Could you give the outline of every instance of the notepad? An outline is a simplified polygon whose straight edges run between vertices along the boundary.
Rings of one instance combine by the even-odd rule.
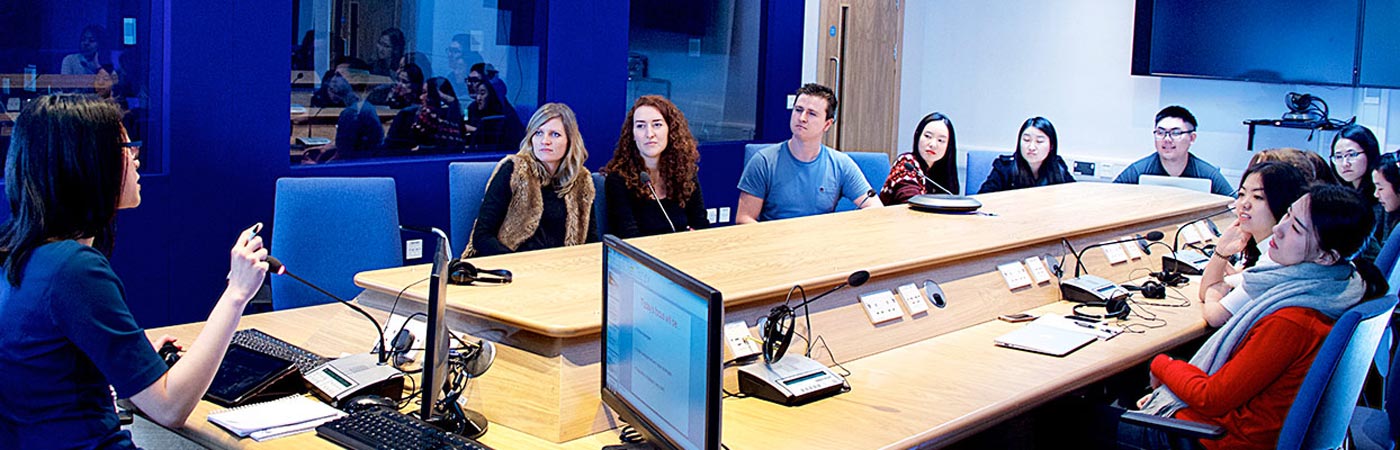
[[[209,421],[233,433],[241,438],[250,436],[259,441],[298,433],[311,430],[322,423],[345,415],[346,414],[326,404],[302,395],[294,395],[271,401],[251,404],[240,407],[211,412],[207,417]]]

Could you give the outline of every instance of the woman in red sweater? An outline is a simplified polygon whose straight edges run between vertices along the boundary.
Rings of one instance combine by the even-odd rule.
[[[1350,258],[1361,248],[1375,223],[1369,207],[1354,191],[1335,186],[1315,186],[1293,204],[1274,228],[1268,253],[1278,266],[1252,268],[1244,272],[1243,290],[1252,298],[1204,344],[1188,363],[1159,354],[1151,363],[1152,385],[1157,389],[1137,403],[1144,412],[1221,426],[1227,430],[1226,438],[1186,444],[1208,448],[1274,448],[1286,415],[1311,364],[1336,318],[1360,301],[1381,295],[1387,287],[1374,266],[1361,262],[1353,263]],[[1118,431],[1119,444],[1132,448],[1179,448],[1183,444],[1173,441],[1160,431],[1120,423]]]

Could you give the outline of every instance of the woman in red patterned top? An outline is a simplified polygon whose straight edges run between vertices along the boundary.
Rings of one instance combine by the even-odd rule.
[[[950,119],[941,113],[935,112],[924,117],[915,129],[913,152],[901,154],[894,163],[883,187],[880,192],[881,202],[886,205],[904,203],[916,195],[945,193],[941,190],[920,176],[920,172],[956,196],[961,191],[956,170],[957,151],[954,128]],[[908,169],[905,163],[914,165],[919,171]]]
[[[1187,363],[1160,354],[1151,362],[1152,385],[1158,389],[1137,403],[1144,412],[1225,427],[1227,434],[1223,439],[1198,441],[1203,448],[1274,448],[1287,413],[1320,347],[1338,316],[1363,300],[1384,294],[1387,285],[1373,264],[1350,260],[1361,248],[1375,222],[1369,206],[1354,190],[1336,186],[1315,186],[1295,202],[1274,228],[1268,252],[1278,265],[1245,270],[1243,288],[1252,298],[1214,334]],[[1179,448],[1160,431],[1119,423],[1119,443],[1138,448]]]

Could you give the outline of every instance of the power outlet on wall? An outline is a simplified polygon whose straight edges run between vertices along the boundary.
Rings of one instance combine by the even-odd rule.
[[[413,239],[407,241],[405,250],[406,258],[410,260],[423,258],[423,239]]]

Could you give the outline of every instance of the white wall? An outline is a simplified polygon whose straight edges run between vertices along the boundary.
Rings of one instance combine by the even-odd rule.
[[[1153,117],[1164,105],[1181,104],[1191,110],[1200,123],[1193,153],[1223,168],[1233,183],[1252,154],[1246,151],[1247,129],[1241,122],[1246,119],[1275,118],[1285,112],[1283,97],[1290,91],[1311,93],[1328,101],[1333,118],[1346,119],[1359,114],[1358,122],[1373,129],[1390,150],[1397,146],[1400,137],[1386,139],[1384,125],[1400,122],[1387,90],[1130,76],[1134,4],[1129,1],[1078,0],[1005,2],[993,8],[977,0],[906,1],[903,72],[898,132],[900,149],[910,149],[917,120],[931,111],[941,111],[953,118],[960,150],[1012,150],[1018,126],[1028,117],[1045,116],[1056,126],[1062,155],[1096,160],[1130,162],[1153,151]],[[1329,152],[1331,134],[1306,142],[1307,132],[1261,128],[1255,142],[1256,149],[1287,145]],[[811,19],[807,32],[811,37],[821,25]],[[816,56],[804,54],[810,63]]]

